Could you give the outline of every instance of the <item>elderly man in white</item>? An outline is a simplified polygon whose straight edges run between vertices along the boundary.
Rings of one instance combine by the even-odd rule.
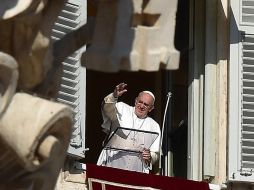
[[[122,144],[129,144],[126,142],[130,142],[133,137],[146,138],[143,142],[143,144],[139,147],[143,147],[139,152],[125,151],[107,148],[105,146],[102,151],[98,160],[97,165],[107,166],[122,169],[139,172],[148,173],[152,168],[153,163],[157,161],[159,157],[160,143],[160,135],[161,137],[160,127],[157,122],[147,115],[150,112],[154,109],[154,104],[155,98],[153,94],[149,91],[144,91],[140,92],[138,96],[135,100],[135,106],[133,107],[126,104],[122,102],[117,102],[118,98],[127,92],[127,84],[121,83],[115,87],[114,92],[105,97],[102,106],[102,110],[103,122],[102,127],[104,131],[110,136],[116,129],[120,129],[125,136],[122,140],[123,140]],[[132,130],[137,132],[123,132],[125,128]],[[145,132],[136,133],[140,131],[145,131],[149,134],[144,137]],[[157,134],[155,139],[152,134]]]

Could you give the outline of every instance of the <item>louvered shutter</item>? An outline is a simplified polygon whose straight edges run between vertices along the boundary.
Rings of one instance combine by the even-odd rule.
[[[229,115],[229,180],[244,181],[254,181],[254,1],[234,0],[231,3],[232,8],[231,23],[230,33],[231,31],[230,44],[230,72]]]
[[[247,25],[254,25],[254,1],[252,0],[243,0],[238,4],[241,5],[240,12],[240,17],[241,21],[240,21],[242,26]]]
[[[81,158],[85,157],[85,94],[85,87],[86,73],[85,68],[81,67],[80,60],[82,52],[84,52],[85,48],[81,48],[71,55],[66,58],[63,63],[63,73],[61,79],[61,84],[57,100],[60,102],[70,105],[74,110],[74,126],[71,140],[68,152],[72,156]],[[61,39],[67,33],[78,28],[86,22],[86,1],[78,0],[68,0],[62,10],[53,28],[52,35],[52,39],[53,41]]]

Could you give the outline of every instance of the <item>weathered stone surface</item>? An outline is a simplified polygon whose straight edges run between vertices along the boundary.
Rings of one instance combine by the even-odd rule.
[[[15,60],[9,55],[2,52],[0,52],[0,120],[2,115],[2,114],[5,110],[9,104],[16,90],[17,83],[18,77],[18,66]]]
[[[175,21],[177,6],[177,0],[158,0],[154,1],[138,0],[103,0],[98,2],[98,6],[96,20],[94,35],[91,45],[82,57],[82,62],[88,69],[92,69],[100,71],[115,72],[121,70],[125,70],[136,71],[140,70],[151,71],[157,71],[161,67],[168,69],[178,69],[179,65],[179,51],[176,50],[174,46]]]
[[[80,168],[81,164],[82,165],[81,163],[76,161],[75,159],[71,157],[67,157],[63,168],[58,177],[57,183],[55,189],[56,190],[67,190],[71,189],[76,190],[86,190],[87,188],[87,183],[86,172],[84,168]],[[79,163],[79,167],[78,168],[75,164],[75,162]]]
[[[3,0],[1,1],[0,14],[1,15],[0,19],[7,19],[12,18],[19,15],[20,14],[22,14],[33,11],[39,7],[40,9],[44,8],[45,1],[43,2],[40,0],[19,0],[16,1],[12,0]],[[40,5],[40,6],[37,5],[41,4]]]
[[[52,63],[52,44],[50,43],[52,27],[65,1],[61,0],[50,1],[46,0],[8,1],[4,0],[1,4],[0,11],[0,71],[0,174],[0,189],[12,190],[13,189],[26,189],[47,190],[54,189],[59,172],[63,165],[72,130],[73,120],[73,110],[68,106],[24,93],[15,93],[18,82],[18,90],[31,90],[42,83]]]
[[[20,187],[26,187],[29,185],[33,185],[35,189],[52,189],[55,185],[58,174],[63,164],[71,133],[72,121],[72,109],[65,105],[46,100],[23,93],[16,93],[13,98],[7,109],[0,120],[0,159],[2,164],[0,164],[0,182],[2,185],[7,184],[11,189],[13,185]],[[12,162],[10,164],[6,163],[10,161]]]
[[[86,190],[88,189],[86,179],[86,174],[81,172],[76,171],[76,173],[72,173],[72,174],[66,171],[65,172],[61,172],[59,176],[58,175],[58,180],[56,185],[55,190]]]
[[[52,28],[55,21],[62,7],[64,2],[63,0],[45,1],[37,1],[39,0],[32,2],[30,6],[24,9],[18,10],[17,9],[17,13],[12,15],[16,16],[8,19],[0,21],[0,35],[1,40],[0,49],[5,52],[13,56],[16,60],[19,65],[19,71],[20,75],[18,83],[18,87],[21,89],[31,89],[38,85],[44,80],[45,74],[51,66],[52,62],[52,48],[50,42]],[[19,14],[17,17],[15,14]]]

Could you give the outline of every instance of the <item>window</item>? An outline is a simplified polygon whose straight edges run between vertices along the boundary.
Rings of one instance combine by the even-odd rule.
[[[231,3],[232,10],[230,32],[230,75],[229,98],[229,174],[229,180],[246,181],[254,181],[254,105],[254,24],[254,1],[234,0]]]

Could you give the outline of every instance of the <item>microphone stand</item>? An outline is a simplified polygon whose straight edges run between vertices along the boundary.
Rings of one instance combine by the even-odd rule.
[[[172,95],[171,91],[170,93],[169,91],[167,95],[167,100],[164,112],[163,122],[162,127],[161,134],[160,145],[159,160],[159,168],[161,172],[161,161],[162,163],[161,159],[162,155],[163,155],[162,150],[162,146],[164,133],[165,123],[166,115],[168,107],[169,101]]]

